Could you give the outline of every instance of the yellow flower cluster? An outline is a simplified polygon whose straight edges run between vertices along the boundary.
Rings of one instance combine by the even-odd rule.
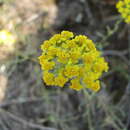
[[[103,57],[101,57],[100,52],[96,49],[94,44],[92,40],[83,35],[75,36],[72,32],[66,31],[62,31],[61,34],[57,34],[48,40],[44,41],[42,45],[41,44],[42,54],[39,58],[40,63],[43,71],[43,79],[47,85],[54,86],[64,87],[66,82],[70,83],[70,88],[71,88],[78,91],[84,88],[88,88],[94,91],[98,91],[100,88],[100,83],[99,79],[103,72],[107,72],[108,68],[108,64],[105,61]]]
[[[3,44],[13,44],[15,42],[15,38],[14,37],[11,33],[6,30],[2,29],[4,30],[0,30],[0,45]]]
[[[116,5],[116,7],[121,14],[122,18],[124,19],[126,23],[130,23],[130,0],[119,0],[119,1]]]

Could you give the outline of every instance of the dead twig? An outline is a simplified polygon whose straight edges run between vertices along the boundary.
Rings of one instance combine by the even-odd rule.
[[[85,10],[86,15],[87,14],[89,21],[90,19],[90,24],[93,25],[95,24],[95,19],[89,6],[89,4],[87,0],[81,0],[82,4],[83,3]]]
[[[24,23],[25,24],[27,24],[36,20],[42,16],[44,16],[48,13],[44,12],[40,12],[39,14],[35,14],[30,17],[27,19],[26,20]]]
[[[120,105],[122,105],[122,103],[126,102],[126,99],[128,102],[129,105],[128,105],[128,117],[127,117],[127,121],[126,121],[126,128],[129,128],[130,125],[130,104],[129,104],[129,97],[130,97],[130,80],[128,82],[127,86],[126,86],[126,89],[125,89],[124,95],[119,103]],[[128,25],[128,53],[127,53],[129,57],[129,63],[130,63],[130,26]],[[130,71],[130,66],[129,66],[129,71]],[[130,72],[129,72],[129,77],[130,77]],[[127,99],[128,99],[128,100]]]
[[[104,51],[103,54],[103,56],[110,56],[108,55],[113,56],[117,56],[121,58],[126,64],[130,66],[130,62],[129,61],[125,56],[127,53],[128,55],[128,50],[121,51],[111,50],[107,50],[109,51]]]
[[[113,50],[107,50],[109,51],[104,51],[103,53],[104,57],[106,55],[124,55],[128,54],[128,50],[119,51]]]
[[[11,118],[16,121],[22,124],[23,125],[25,125],[29,127],[34,129],[47,130],[56,130],[58,129],[47,127],[41,126],[41,125],[30,122],[23,119],[15,115],[8,111],[6,111],[2,109],[0,109],[0,111],[4,112],[6,114]]]
[[[30,24],[34,22],[41,17],[42,17],[46,16],[47,12],[41,12],[37,14],[35,14],[31,16],[27,19],[25,21],[21,21],[17,24],[19,25],[23,25]]]
[[[39,97],[41,98],[32,98],[24,99],[12,100],[6,101],[2,103],[0,103],[0,108],[12,105],[14,105],[26,103],[35,102],[39,101],[43,101],[43,98]]]

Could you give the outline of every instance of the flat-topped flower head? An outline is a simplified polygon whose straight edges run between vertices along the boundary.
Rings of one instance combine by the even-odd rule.
[[[119,0],[119,1],[116,5],[116,7],[121,14],[122,18],[124,19],[126,23],[130,24],[130,0]]]
[[[100,83],[99,79],[101,76],[103,72],[107,72],[108,70],[108,65],[104,58],[101,55],[100,51],[97,50],[92,40],[91,40],[87,37],[84,35],[80,35],[76,36],[71,32],[67,31],[63,31],[59,34],[57,34],[48,40],[43,42],[41,46],[42,52],[41,56],[39,56],[39,61],[41,65],[41,69],[43,70],[43,79],[46,84],[50,86],[54,86],[65,87],[65,85],[68,81],[70,84],[70,88],[78,91],[85,88],[92,89],[90,90],[96,91],[100,90]]]

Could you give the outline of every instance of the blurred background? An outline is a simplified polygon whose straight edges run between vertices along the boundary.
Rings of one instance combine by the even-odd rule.
[[[120,15],[115,7],[117,0],[20,0],[0,0],[0,130],[130,130],[130,77],[129,73],[130,69],[130,27],[120,19]],[[102,51],[103,55],[109,64],[110,70],[102,76],[102,87],[101,91],[97,93],[85,92],[81,91],[77,92],[66,88],[47,87],[42,80],[42,72],[37,58],[41,53],[40,46],[44,40],[49,39],[54,34],[58,33],[63,30],[67,30],[72,31],[76,34],[82,34],[87,36],[95,42],[97,48]]]

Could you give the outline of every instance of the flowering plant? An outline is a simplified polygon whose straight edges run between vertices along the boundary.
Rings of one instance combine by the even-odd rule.
[[[126,23],[130,23],[130,0],[119,0],[119,1],[116,5],[116,7],[121,14],[122,18],[124,19]]]
[[[100,83],[99,79],[101,76],[103,72],[108,70],[108,65],[105,61],[103,57],[101,57],[101,53],[96,49],[94,44],[92,40],[91,40],[87,37],[83,35],[73,36],[75,35],[71,32],[67,31],[62,31],[61,34],[57,34],[48,40],[44,41],[42,45],[41,44],[42,54],[39,58],[40,63],[43,71],[43,79],[47,85],[51,86],[55,86],[64,87],[66,82],[70,82],[70,88],[78,91],[84,88],[88,88],[94,91],[98,91],[100,88]]]
[[[11,33],[6,30],[2,29],[4,30],[0,30],[0,45],[3,44],[4,44],[7,43],[5,44],[10,43],[14,43],[15,42],[15,38],[14,37]]]

